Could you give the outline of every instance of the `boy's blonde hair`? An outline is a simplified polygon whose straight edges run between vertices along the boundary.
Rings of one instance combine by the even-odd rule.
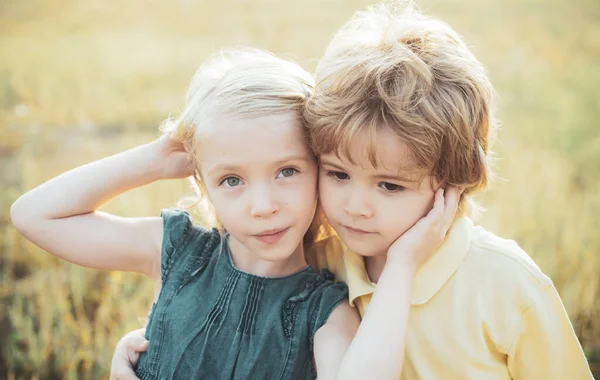
[[[305,111],[312,148],[317,155],[334,152],[354,162],[350,152],[350,143],[360,134],[368,137],[373,142],[378,130],[387,128],[397,135],[406,145],[417,170],[423,175],[430,175],[442,185],[456,185],[465,188],[465,195],[486,188],[490,176],[489,149],[490,136],[495,124],[492,107],[493,89],[484,68],[468,49],[462,39],[448,24],[421,14],[411,2],[387,5],[382,4],[359,12],[335,34],[317,68],[315,93],[308,102]],[[372,143],[368,153],[371,163],[377,168],[376,145]],[[464,198],[461,202],[461,212],[466,211]]]
[[[222,51],[209,57],[199,68],[194,75],[187,93],[185,109],[176,119],[166,119],[161,129],[173,138],[182,142],[186,151],[197,157],[197,149],[201,149],[201,141],[204,134],[215,125],[215,120],[221,118],[236,119],[253,118],[291,111],[297,114],[299,123],[304,126],[303,111],[306,101],[312,94],[314,87],[313,77],[297,64],[281,59],[270,53],[262,50],[246,48]],[[221,227],[207,196],[200,169],[202,163],[196,158],[195,163],[196,169],[192,179],[197,197],[189,206],[198,206],[203,223],[208,226]]]

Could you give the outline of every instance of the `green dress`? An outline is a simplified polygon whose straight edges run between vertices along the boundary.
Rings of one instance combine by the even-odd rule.
[[[142,379],[316,379],[312,345],[315,332],[324,324],[335,307],[348,296],[346,284],[332,281],[334,276],[328,271],[317,273],[310,266],[288,276],[268,278],[242,272],[233,265],[228,246],[228,235],[222,236],[215,230],[208,230],[193,225],[187,212],[179,210],[163,210],[164,234],[161,258],[162,289],[150,312],[146,335],[150,343],[147,352],[141,354],[136,367],[136,375]]]

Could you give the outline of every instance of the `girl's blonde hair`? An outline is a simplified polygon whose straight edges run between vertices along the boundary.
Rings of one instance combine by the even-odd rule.
[[[317,155],[334,152],[345,156],[353,162],[349,146],[359,134],[368,136],[371,142],[368,153],[372,164],[377,167],[375,139],[378,130],[385,128],[396,134],[408,148],[417,171],[423,176],[430,175],[442,185],[456,185],[464,188],[467,195],[486,188],[491,175],[490,162],[490,140],[496,124],[493,113],[493,88],[482,65],[469,50],[458,33],[445,23],[420,13],[411,1],[376,6],[359,12],[335,34],[317,68],[315,93],[305,108],[312,148]],[[469,198],[462,197],[459,214],[473,211],[473,203],[467,204]]]
[[[177,118],[166,120],[161,128],[162,132],[181,142],[186,150],[195,158],[195,172],[193,176],[193,186],[197,195],[191,204],[188,199],[186,208],[198,207],[202,224],[223,229],[207,196],[200,169],[202,163],[197,158],[197,149],[204,133],[215,125],[215,120],[222,118],[234,119],[253,118],[291,111],[298,115],[298,121],[304,126],[303,112],[307,99],[312,95],[314,87],[313,77],[295,63],[281,59],[268,52],[256,49],[246,48],[220,51],[207,59],[194,74],[186,96],[185,108]],[[319,229],[321,222],[316,217],[312,229]]]

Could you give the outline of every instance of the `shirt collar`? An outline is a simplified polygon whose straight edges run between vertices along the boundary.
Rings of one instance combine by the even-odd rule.
[[[430,259],[423,264],[416,273],[414,281],[411,299],[411,305],[417,305],[424,304],[435,295],[456,271],[466,256],[470,246],[470,235],[473,225],[472,221],[468,217],[463,217],[456,220],[447,234],[446,238],[442,244]]]
[[[443,243],[429,260],[423,264],[416,274],[411,299],[411,305],[417,305],[424,304],[435,295],[456,271],[469,250],[470,234],[473,224],[469,218],[463,216],[454,222]],[[363,258],[344,246],[344,264],[347,284],[349,289],[350,304],[355,305],[356,300],[362,296],[372,294],[376,287],[370,280],[367,273]]]
[[[346,279],[349,291],[349,298],[351,305],[355,306],[355,300],[365,295],[372,294],[375,289],[375,285],[370,280],[367,273],[363,257],[350,250],[343,244],[343,260],[345,269]]]

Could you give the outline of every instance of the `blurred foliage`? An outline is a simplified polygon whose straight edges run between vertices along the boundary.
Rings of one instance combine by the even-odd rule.
[[[160,121],[181,109],[188,81],[201,60],[219,48],[247,45],[268,49],[312,70],[334,31],[365,1],[307,0],[300,2],[268,0],[172,1],[12,0],[1,0],[0,5],[0,325],[0,379],[106,379],[114,346],[124,333],[143,324],[154,293],[151,282],[137,275],[90,270],[59,261],[21,238],[9,223],[9,207],[19,194],[72,167],[154,139]],[[418,3],[425,12],[441,18],[458,30],[487,67],[500,98],[498,116],[503,124],[496,147],[498,177],[491,190],[478,198],[487,209],[479,222],[501,235],[515,239],[554,280],[596,375],[600,376],[600,144],[598,125],[600,114],[600,4],[597,0],[514,0],[506,1],[427,0]],[[166,181],[127,193],[110,202],[104,209],[123,215],[157,215],[161,207],[169,207],[189,191],[185,181]]]

